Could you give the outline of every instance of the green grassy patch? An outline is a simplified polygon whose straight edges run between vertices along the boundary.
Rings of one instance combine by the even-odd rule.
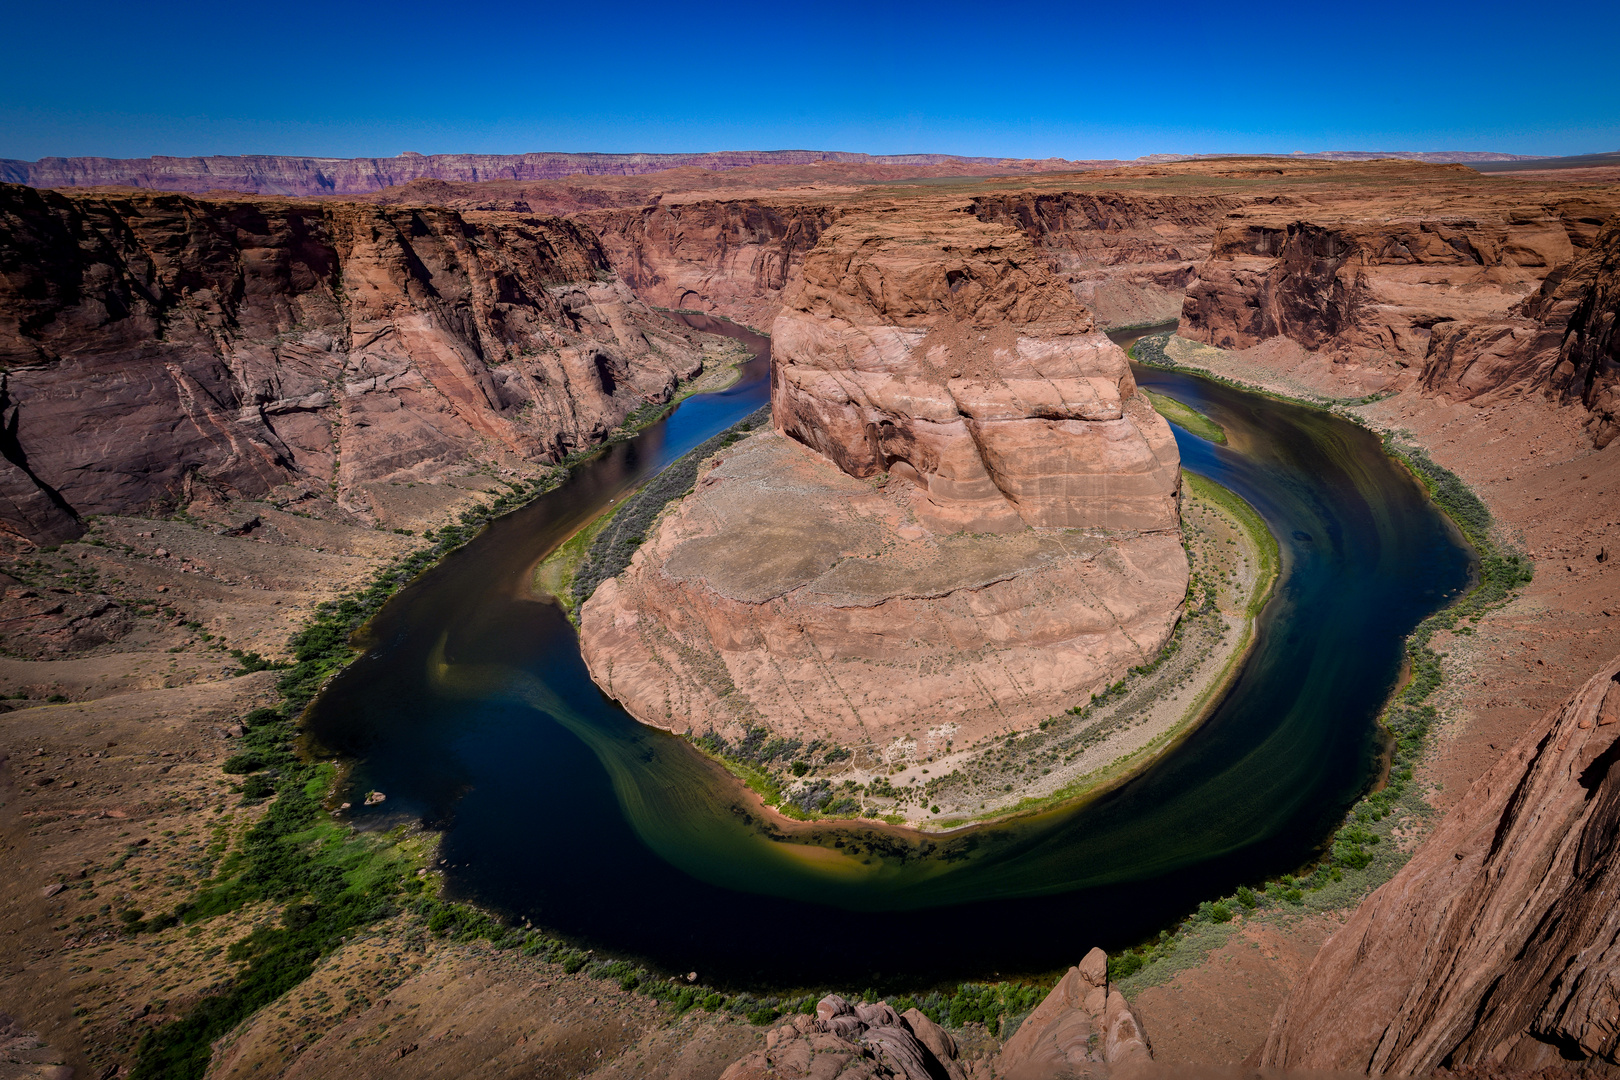
[[[610,524],[619,507],[609,509],[584,526],[548,556],[535,570],[534,588],[558,599],[571,620],[577,621],[577,610],[580,602],[574,599],[573,587],[579,568],[596,539]]]
[[[754,429],[768,422],[770,406],[764,406],[727,430],[707,440],[665,468],[623,501],[614,515],[594,536],[571,579],[570,587],[576,618],[578,609],[593,593],[601,582],[622,572],[651,530],[658,516],[669,503],[689,493],[694,486],[698,470],[704,460],[741,439]]]
[[[1183,471],[1183,481],[1195,497],[1218,506],[1238,522],[1260,553],[1261,564],[1257,572],[1256,585],[1249,602],[1246,614],[1251,619],[1257,616],[1269,598],[1272,587],[1280,570],[1280,550],[1279,543],[1262,517],[1246,500],[1221,484],[1200,475]]]
[[[1204,414],[1172,397],[1139,387],[1157,412],[1167,420],[1200,438],[1223,445],[1229,441],[1223,427]]]

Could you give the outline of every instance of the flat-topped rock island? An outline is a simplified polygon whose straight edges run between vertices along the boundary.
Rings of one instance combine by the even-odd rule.
[[[692,494],[665,511],[624,574],[604,582],[582,608],[580,640],[594,679],[640,721],[670,730],[737,734],[760,725],[781,736],[876,748],[913,743],[913,754],[934,753],[1033,724],[1076,705],[1159,652],[1181,616],[1189,569],[1180,539],[1178,450],[1168,425],[1137,390],[1126,359],[1016,230],[971,219],[926,229],[888,214],[834,225],[806,259],[802,282],[773,326],[772,429],[746,438],[705,463]]]

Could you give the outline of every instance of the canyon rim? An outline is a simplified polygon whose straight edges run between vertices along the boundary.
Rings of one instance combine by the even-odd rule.
[[[0,1055],[20,1075],[172,1075],[1051,1076],[1201,1064],[1502,1077],[1615,1070],[1614,657],[1620,653],[1620,470],[1615,453],[1620,188],[1610,166],[1481,173],[1454,162],[1249,157],[1120,163],[740,154],[689,160],[482,162],[464,154],[312,167],[307,158],[242,160],[223,194],[212,164],[8,163],[0,193],[0,364],[4,365],[0,834],[12,872],[0,884]],[[500,514],[562,484],[569,468],[645,428],[685,394],[723,387],[742,354],[683,310],[770,332],[770,421],[704,456],[621,571],[579,601],[581,650],[598,682],[647,725],[719,736],[738,770],[786,788],[809,780],[893,784],[976,744],[1017,742],[1162,655],[1208,569],[1243,604],[1262,555],[1189,491],[1178,443],[1103,330],[1169,322],[1135,356],[1335,411],[1387,437],[1491,560],[1523,555],[1536,572],[1413,645],[1414,672],[1434,676],[1427,735],[1391,774],[1424,804],[1359,803],[1344,822],[1390,869],[1378,891],[1336,900],[1329,868],[1274,867],[1174,928],[1178,952],[1145,941],[1053,960],[1048,977],[867,995],[856,985],[766,996],[548,936],[458,898],[452,854],[404,811],[385,830],[351,831],[357,808],[399,806],[399,793],[352,790],[335,758],[297,741],[297,718],[381,603]],[[1194,522],[1238,555],[1210,564],[1185,540]],[[803,757],[736,759],[775,738]],[[867,916],[878,933],[906,934],[899,914]]]

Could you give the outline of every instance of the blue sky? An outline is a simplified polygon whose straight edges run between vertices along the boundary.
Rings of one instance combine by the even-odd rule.
[[[1620,82],[1614,67],[1620,3],[1371,3],[933,4],[536,3],[517,0],[376,4],[290,0],[278,5],[87,0],[71,5],[8,0],[0,51],[0,157],[239,153],[379,156],[418,152],[657,151],[800,148],[1032,157],[1131,157],[1156,152],[1481,149],[1532,154],[1568,154],[1620,149]]]

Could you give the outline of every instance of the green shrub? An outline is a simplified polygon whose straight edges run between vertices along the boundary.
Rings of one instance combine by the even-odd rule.
[[[612,521],[595,538],[576,572],[571,589],[576,610],[588,599],[603,580],[616,576],[626,568],[653,523],[668,503],[683,496],[693,488],[699,468],[703,461],[740,438],[740,434],[768,420],[770,407],[766,405],[726,432],[707,440],[665,468],[625,500],[614,514]]]
[[[268,775],[256,774],[251,776],[243,783],[243,803],[262,801],[275,793],[276,789],[274,781]]]
[[[249,752],[235,754],[227,758],[220,768],[226,774],[235,775],[253,773],[266,767],[266,763],[256,754]]]

